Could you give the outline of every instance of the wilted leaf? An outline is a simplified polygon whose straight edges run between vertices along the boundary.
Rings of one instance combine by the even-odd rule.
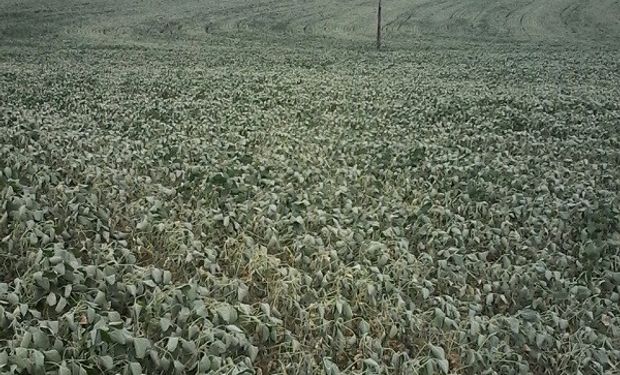
[[[371,358],[366,358],[368,359],[364,359],[363,363],[368,366],[374,368],[372,369],[377,369],[380,367],[379,365],[376,361]]]
[[[323,358],[323,368],[326,374],[329,375],[336,375],[340,374],[340,370],[337,365],[328,358]]]

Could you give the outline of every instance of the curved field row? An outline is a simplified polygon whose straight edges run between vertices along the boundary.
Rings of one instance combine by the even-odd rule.
[[[343,2],[335,2],[324,0],[282,2],[271,0],[248,1],[244,0],[191,2],[141,1],[118,3],[111,1],[96,0],[77,2],[41,5],[34,2],[23,4],[8,4],[0,14],[1,24],[0,33],[9,37],[22,35],[31,36],[62,31],[82,36],[123,35],[129,39],[143,35],[174,34],[202,36],[206,33],[252,34],[258,36],[262,34],[279,34],[303,37],[309,35],[368,40],[375,36],[376,0],[358,0]],[[616,42],[620,40],[620,0],[464,0],[391,0],[384,2],[384,27],[386,38],[403,41],[411,40],[415,37],[446,37],[468,39],[496,39],[529,41],[562,40]],[[45,26],[54,24],[54,30]]]
[[[538,0],[498,1],[481,0],[459,1],[418,1],[404,11],[399,7],[399,12],[387,26],[393,34],[415,33],[420,34],[445,34],[451,36],[460,35],[474,37],[505,37],[517,39],[542,40],[547,39],[616,40],[620,39],[620,2],[613,0],[594,1],[584,0],[567,0],[545,1]]]
[[[613,0],[594,1],[590,0],[526,0],[508,1],[470,0],[466,1],[446,0],[413,0],[384,1],[384,28],[391,38],[408,38],[412,35],[440,36],[480,38],[506,38],[522,40],[620,40],[620,2]],[[203,14],[203,19],[208,18],[217,29],[228,31],[247,30],[261,32],[277,32],[294,34],[305,33],[356,38],[372,38],[374,34],[375,13],[376,1],[332,2],[317,0],[309,2],[283,2],[261,1],[249,5],[245,2],[228,4],[223,16]]]

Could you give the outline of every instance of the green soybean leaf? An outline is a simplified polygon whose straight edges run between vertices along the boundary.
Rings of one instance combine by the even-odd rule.
[[[47,297],[46,300],[46,301],[48,305],[53,307],[56,303],[57,301],[56,294],[52,292],[50,292]]]
[[[127,341],[127,336],[124,330],[115,329],[110,331],[109,330],[108,334],[111,340],[116,343],[123,345],[125,345]]]
[[[8,354],[6,351],[2,350],[1,352],[0,350],[0,368],[2,368],[6,365],[8,364]]]
[[[232,306],[228,305],[222,305],[217,308],[217,312],[219,316],[220,316],[222,320],[229,324],[235,322],[237,319],[237,315],[236,311]]]
[[[135,351],[136,355],[137,358],[141,359],[145,357],[147,349],[151,348],[150,347],[150,342],[148,339],[144,338],[135,338],[133,341]]]
[[[44,366],[45,361],[45,357],[44,355],[41,351],[37,350],[32,350],[32,355],[31,353],[33,363],[35,367],[36,368],[42,370]]]
[[[445,353],[443,348],[439,346],[434,346],[436,345],[429,344],[429,347],[434,358],[440,359],[444,359],[445,357]]]
[[[166,332],[171,327],[172,323],[170,319],[166,318],[160,318],[160,327],[162,331],[162,332]]]
[[[435,360],[438,366],[441,370],[443,374],[448,374],[449,372],[449,361],[446,359],[438,359],[436,360]]]
[[[99,361],[100,366],[107,370],[112,370],[114,367],[113,359],[111,356],[105,355],[107,356],[102,356],[98,358],[98,363]]]
[[[20,345],[21,348],[29,348],[32,342],[32,334],[30,331],[26,331],[22,337],[22,339]]]
[[[189,354],[196,354],[197,350],[196,343],[192,341],[186,340],[182,340],[182,347],[185,352]]]
[[[257,346],[251,345],[248,348],[248,355],[251,361],[254,362],[256,359],[259,352],[259,350]]]
[[[179,342],[179,338],[177,337],[169,337],[167,345],[167,347],[166,347],[169,352],[174,352],[177,347]]]
[[[129,364],[129,368],[132,375],[141,375],[142,373],[142,367],[140,363],[136,362],[130,362]]]

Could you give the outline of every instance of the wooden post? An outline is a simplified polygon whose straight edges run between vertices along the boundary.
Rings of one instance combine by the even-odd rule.
[[[378,51],[381,47],[381,28],[382,14],[381,16],[382,8],[382,2],[383,1],[379,0],[378,3],[377,23],[377,35],[376,46]]]

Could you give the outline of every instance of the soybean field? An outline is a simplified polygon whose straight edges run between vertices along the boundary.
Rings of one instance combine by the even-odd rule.
[[[382,47],[376,50],[377,0],[0,0],[0,374],[332,374],[620,374],[620,0],[382,0]]]

